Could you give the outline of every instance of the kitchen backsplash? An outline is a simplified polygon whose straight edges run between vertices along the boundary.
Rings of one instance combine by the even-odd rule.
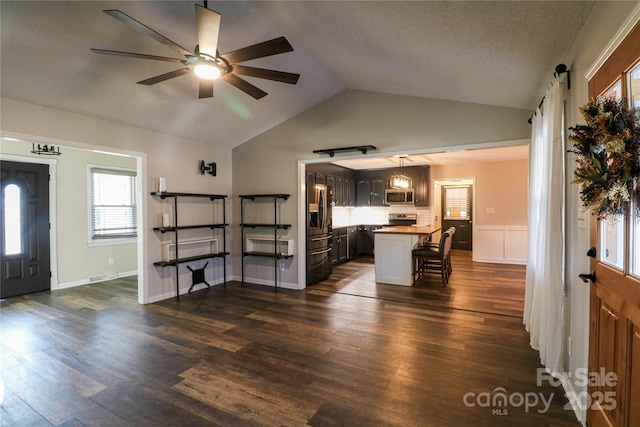
[[[353,225],[368,224],[375,225],[388,223],[388,218],[390,213],[417,213],[417,225],[432,225],[432,218],[431,209],[427,207],[399,206],[391,207],[354,207],[350,208],[340,207],[334,207],[332,211],[333,227],[340,227]]]

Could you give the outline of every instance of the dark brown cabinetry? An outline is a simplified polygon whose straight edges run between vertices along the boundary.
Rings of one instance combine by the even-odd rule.
[[[359,255],[363,255],[368,256],[374,255],[374,235],[373,231],[385,227],[382,225],[361,225],[357,227],[357,235],[358,247],[357,251]]]
[[[334,207],[345,207],[356,206],[356,184],[354,178],[355,172],[351,170],[334,165],[328,164],[321,164],[317,165],[307,165],[306,180],[307,189],[314,184],[325,184],[333,188],[333,198],[332,202]]]
[[[354,178],[344,177],[344,188],[343,186],[344,201],[343,206],[352,207],[356,205],[356,184]]]
[[[326,183],[327,187],[331,187],[333,196],[333,198],[332,202],[336,202],[337,201],[336,190],[336,177],[333,175],[326,175]]]
[[[356,192],[357,196],[356,201],[356,206],[370,206],[371,202],[370,194],[371,192],[371,180],[367,178],[368,179],[358,179],[356,183]]]
[[[333,242],[331,254],[332,256],[332,263],[335,264],[343,262],[348,259],[348,236],[346,227],[339,228],[333,228]]]
[[[371,231],[371,226],[366,225],[362,225],[358,227],[358,255],[373,255],[373,235]]]
[[[415,206],[429,206],[429,166],[415,166],[406,168],[406,174],[412,179],[414,191],[414,198]]]
[[[356,206],[385,206],[384,199],[385,190],[387,186],[388,179],[385,175],[385,172],[377,171],[370,172],[360,172],[360,176],[357,180],[356,190],[357,196],[357,201]]]
[[[392,168],[372,170],[351,170],[330,164],[321,164],[317,165],[309,165],[307,172],[307,186],[317,183],[332,186],[334,198],[332,206],[339,207],[372,206],[385,206],[385,190],[389,185],[391,175],[400,173],[412,179],[412,186],[414,190],[414,198],[415,206],[429,206],[429,166],[411,166],[400,168]]]
[[[348,259],[352,259],[358,257],[358,226],[352,226],[347,228],[348,255]]]

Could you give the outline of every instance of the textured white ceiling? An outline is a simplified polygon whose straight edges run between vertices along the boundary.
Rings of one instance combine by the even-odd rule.
[[[208,7],[222,14],[219,49],[222,53],[284,35],[296,51],[253,61],[244,64],[302,74],[296,86],[252,78],[246,79],[270,94],[257,101],[224,82],[216,82],[214,99],[197,99],[197,78],[191,74],[151,86],[138,85],[134,82],[181,67],[176,64],[93,54],[92,47],[173,57],[173,51],[102,13],[102,9],[119,9],[190,50],[196,45],[194,1],[0,1],[0,92],[1,96],[232,148],[347,88],[528,109],[535,109],[557,64],[562,61],[590,11],[594,2],[580,1],[433,2],[429,1],[310,1],[208,2]]]

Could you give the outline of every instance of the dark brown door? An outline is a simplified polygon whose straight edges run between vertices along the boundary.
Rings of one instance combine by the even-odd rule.
[[[442,199],[441,204],[442,230],[444,231],[452,227],[456,228],[451,244],[451,249],[472,250],[472,185],[453,185],[442,187]]]
[[[6,298],[18,295],[42,291],[50,289],[49,195],[49,169],[48,165],[2,161],[0,165],[0,273],[0,298]]]
[[[590,263],[596,279],[590,289],[589,371],[590,375],[588,399],[582,404],[587,404],[587,424],[591,427],[640,427],[640,243],[640,219],[635,212],[640,206],[640,193],[635,193],[631,210],[614,221],[603,221],[592,217],[590,233],[591,244],[596,250]],[[634,102],[640,101],[640,22],[606,61],[589,82],[589,97],[609,96]]]

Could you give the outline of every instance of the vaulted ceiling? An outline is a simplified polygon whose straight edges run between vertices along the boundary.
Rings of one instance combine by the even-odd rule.
[[[294,52],[248,61],[246,65],[301,74],[297,86],[249,77],[245,78],[269,94],[257,101],[222,80],[214,83],[214,98],[198,99],[198,80],[192,73],[151,86],[139,85],[135,82],[179,68],[181,64],[93,54],[91,47],[181,58],[174,51],[103,13],[106,8],[120,10],[191,51],[197,43],[194,1],[5,1],[0,2],[0,96],[232,148],[345,89],[352,89],[535,110],[557,64],[561,63],[592,8],[594,2],[580,1],[371,1],[209,1],[207,7],[222,14],[218,48],[223,53],[284,35],[294,47]]]

